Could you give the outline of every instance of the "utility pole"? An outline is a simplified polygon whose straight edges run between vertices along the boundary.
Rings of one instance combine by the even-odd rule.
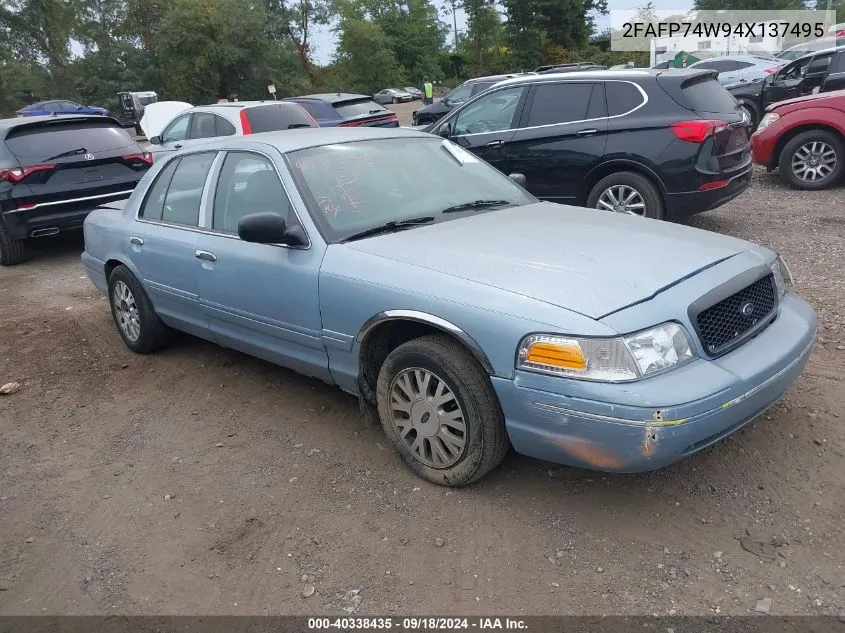
[[[453,20],[454,46],[456,54],[458,51],[458,34],[456,16],[457,0],[450,0],[451,9]],[[830,0],[828,0],[828,7],[830,3]]]

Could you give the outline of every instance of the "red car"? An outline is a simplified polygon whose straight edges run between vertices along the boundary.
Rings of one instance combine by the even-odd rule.
[[[773,104],[768,107],[765,115],[751,138],[752,162],[765,166],[769,171],[779,166],[781,175],[788,184],[796,189],[817,190],[828,188],[840,181],[845,170],[845,90],[810,95]]]

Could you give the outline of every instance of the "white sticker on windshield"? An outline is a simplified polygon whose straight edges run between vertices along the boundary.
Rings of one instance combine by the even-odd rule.
[[[453,142],[448,140],[442,140],[442,146],[462,165],[469,163],[478,163],[479,159],[472,154]]]

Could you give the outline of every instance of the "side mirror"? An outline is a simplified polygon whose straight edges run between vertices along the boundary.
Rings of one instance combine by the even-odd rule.
[[[150,144],[155,145],[159,145],[163,142],[162,141],[160,136],[156,135],[149,139],[148,140]]]
[[[526,187],[527,182],[526,175],[519,173],[511,173],[508,177],[515,183],[522,187]]]
[[[440,128],[437,133],[444,138],[449,138],[452,134],[452,122],[450,121]]]
[[[767,75],[764,80],[764,83],[769,84],[773,83],[773,82],[775,78],[778,73],[772,73],[774,74]]]
[[[238,234],[241,239],[246,242],[265,244],[284,244],[293,246],[306,244],[305,236],[300,227],[288,228],[284,219],[276,213],[261,212],[246,215],[238,222]]]

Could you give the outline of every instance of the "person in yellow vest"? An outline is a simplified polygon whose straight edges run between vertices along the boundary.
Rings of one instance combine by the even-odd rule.
[[[424,77],[422,90],[423,94],[424,104],[433,104],[433,84],[429,81],[428,77]]]

